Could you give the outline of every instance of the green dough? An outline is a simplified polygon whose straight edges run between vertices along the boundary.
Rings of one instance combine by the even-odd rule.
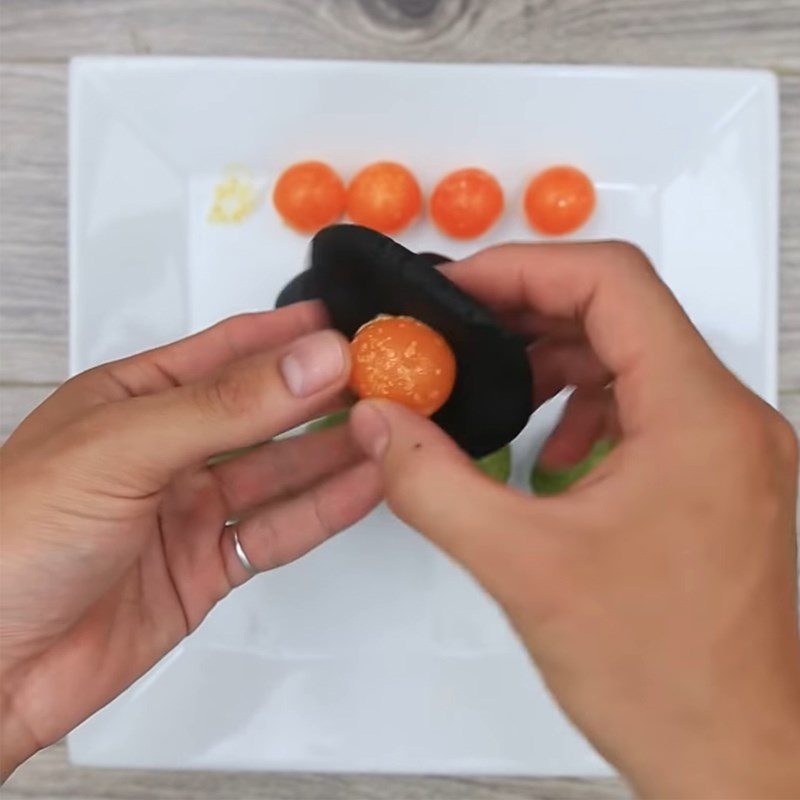
[[[344,409],[314,420],[307,425],[307,432],[309,433],[324,430],[345,423],[349,415],[349,409]]]
[[[531,488],[538,495],[554,495],[564,491],[589,473],[613,449],[614,443],[611,439],[600,439],[594,444],[586,457],[581,461],[571,467],[554,470],[548,470],[541,468],[538,464],[534,465],[530,479]]]
[[[477,467],[489,477],[503,483],[507,483],[510,476],[511,468],[511,449],[509,445],[505,446],[492,453],[474,461]]]
[[[254,445],[223,453],[210,457],[207,461],[207,466],[213,466],[247,454],[267,443],[265,442]]]

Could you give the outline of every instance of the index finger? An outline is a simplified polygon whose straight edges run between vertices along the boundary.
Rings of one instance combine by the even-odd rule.
[[[637,425],[643,415],[660,415],[683,399],[689,401],[691,376],[701,379],[711,365],[720,365],[675,298],[637,247],[621,242],[509,245],[486,249],[469,258],[443,266],[445,274],[467,292],[501,313],[531,310],[544,315],[579,321],[599,359],[615,377],[615,392],[624,424]]]
[[[275,311],[243,314],[226,319],[207,329],[172,343],[94,368],[73,378],[62,386],[35,411],[37,424],[20,429],[15,439],[19,441],[45,433],[57,425],[66,423],[90,408],[109,402],[155,393],[198,381],[218,371],[231,362],[280,346],[324,327],[329,323],[321,302],[310,301],[295,304]]]
[[[205,330],[170,344],[106,365],[116,378],[120,379],[133,395],[149,393],[197,381],[217,371],[231,362],[286,343],[320,329],[327,324],[327,316],[321,303],[314,300],[291,305],[274,311],[241,314],[224,320]]]

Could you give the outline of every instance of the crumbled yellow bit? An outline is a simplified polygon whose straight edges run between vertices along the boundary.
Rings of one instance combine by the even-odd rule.
[[[246,174],[229,174],[216,185],[212,202],[207,218],[210,223],[227,224],[238,223],[254,211],[258,202],[258,196],[255,184]]]

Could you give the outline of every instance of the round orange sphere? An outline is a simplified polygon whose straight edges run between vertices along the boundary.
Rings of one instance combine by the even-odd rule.
[[[347,213],[353,222],[373,229],[385,234],[395,234],[409,225],[420,213],[422,206],[422,193],[414,176],[405,166],[392,162],[377,162],[362,169],[351,181],[347,190]]]
[[[403,404],[426,416],[432,415],[448,400],[454,386],[456,374],[456,359],[447,341],[436,331],[414,318],[403,316],[380,316],[359,328],[351,343],[352,369],[349,388],[360,398],[384,398]]]
[[[313,233],[339,219],[344,212],[346,192],[342,178],[328,165],[319,161],[307,161],[293,164],[279,176],[273,191],[273,204],[280,215],[289,226],[302,233]]]
[[[571,166],[556,166],[543,171],[531,180],[524,195],[524,210],[530,225],[536,230],[547,235],[562,235],[574,231],[586,222],[593,212],[595,205],[595,191],[591,180],[580,170]]]
[[[494,176],[479,168],[464,168],[451,173],[441,179],[433,191],[430,202],[430,214],[433,221],[442,232],[454,238],[469,239],[482,235],[495,223],[503,212],[504,200],[502,188]]]

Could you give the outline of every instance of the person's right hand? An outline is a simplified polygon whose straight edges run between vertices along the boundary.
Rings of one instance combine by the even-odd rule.
[[[775,411],[750,392],[718,361],[640,252],[629,245],[601,243],[582,245],[513,245],[491,249],[446,268],[451,279],[506,317],[544,336],[531,351],[538,403],[570,384],[580,386],[543,458],[547,461],[577,460],[604,429],[617,430],[620,443],[598,468],[560,497],[538,498],[499,485],[481,474],[447,436],[427,420],[386,401],[362,401],[351,414],[351,428],[363,447],[381,466],[388,500],[395,512],[470,570],[506,611],[562,707],[601,752],[645,795],[669,797],[800,797],[800,645],[797,628],[795,533],[797,454],[793,430]]]

